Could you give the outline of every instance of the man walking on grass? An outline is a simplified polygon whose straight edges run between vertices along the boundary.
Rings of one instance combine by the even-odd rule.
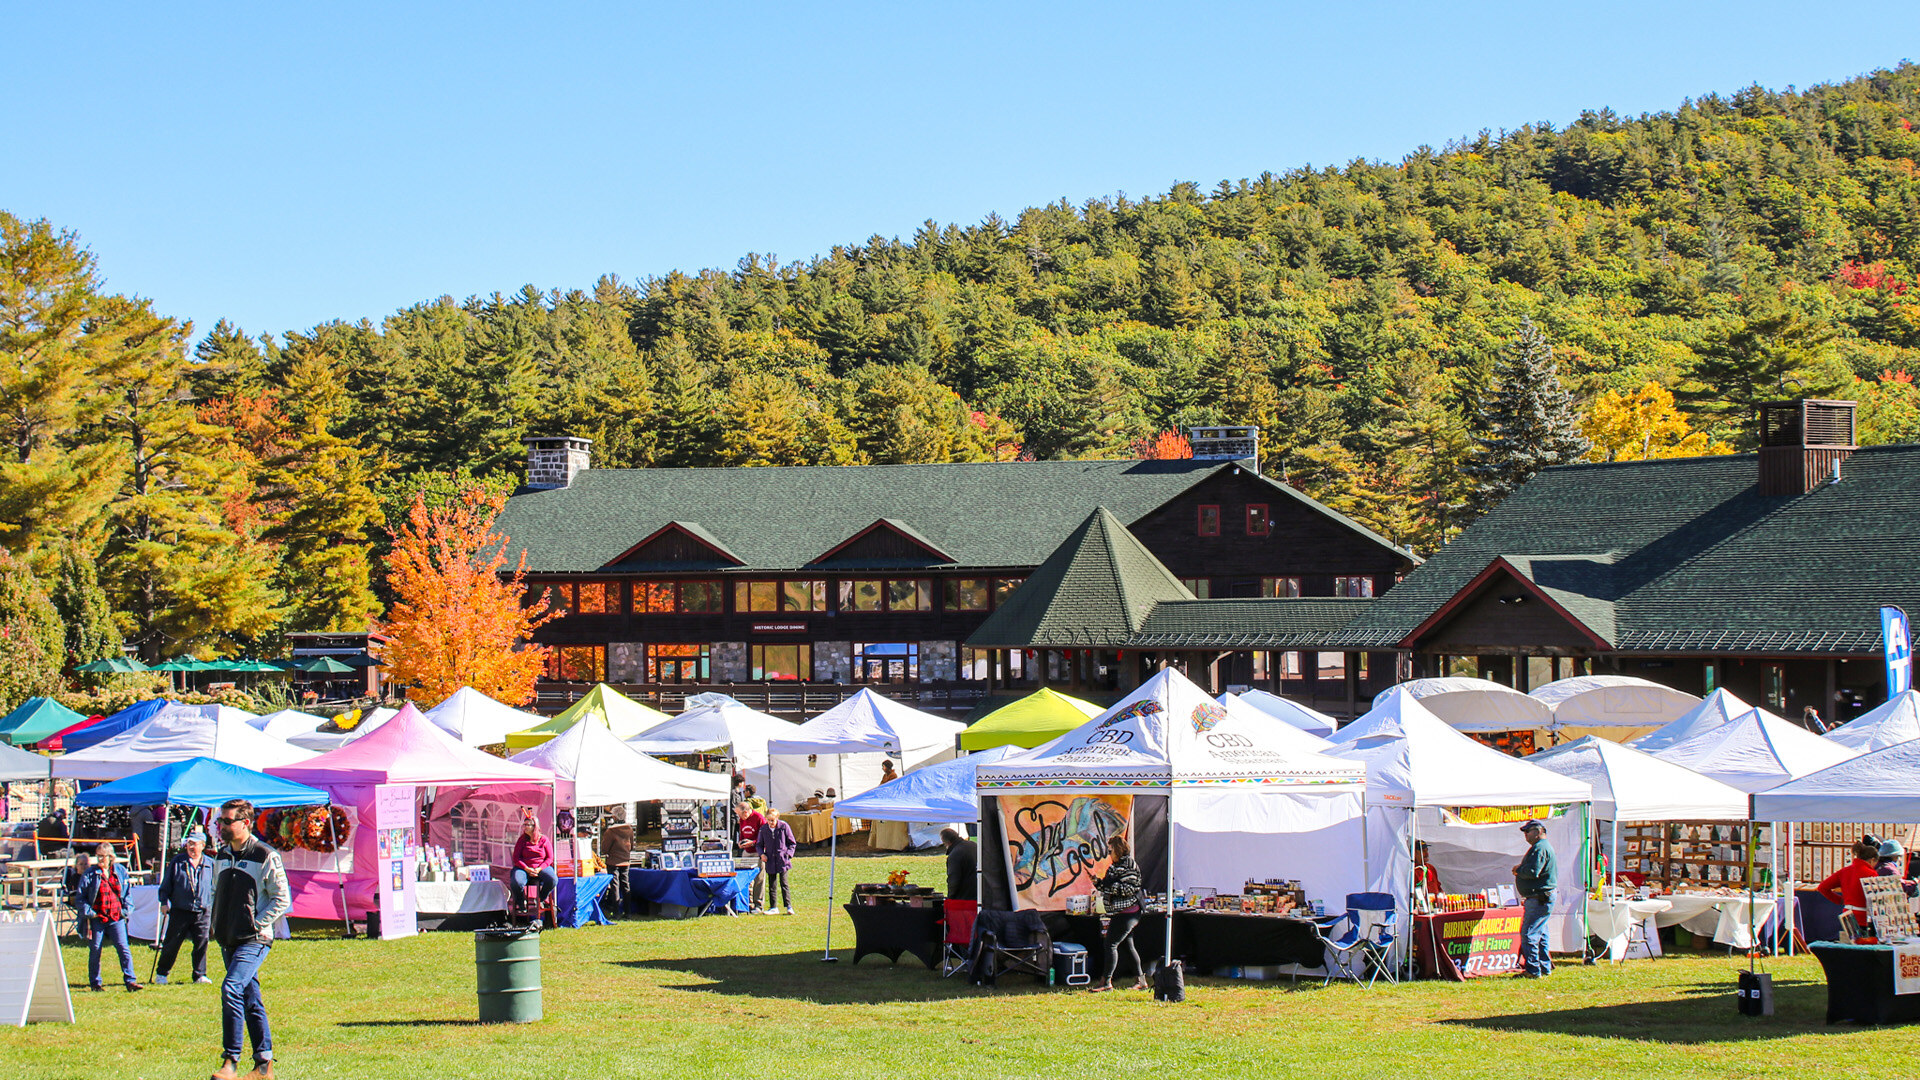
[[[1520,863],[1513,868],[1517,891],[1524,901],[1521,952],[1525,978],[1540,978],[1552,973],[1552,964],[1548,949],[1548,924],[1557,873],[1555,854],[1546,839],[1546,827],[1538,820],[1530,820],[1522,826],[1523,834],[1530,846]]]
[[[211,913],[214,877],[213,860],[205,854],[205,834],[196,828],[186,836],[181,852],[167,862],[158,891],[165,929],[155,982],[162,985],[167,984],[182,943],[191,940],[192,982],[209,983],[206,960],[211,933]]]
[[[260,989],[259,974],[270,949],[275,924],[291,907],[288,883],[279,854],[252,834],[253,805],[244,799],[231,799],[221,806],[218,822],[222,844],[215,854],[211,937],[221,948],[226,970],[222,991],[222,1063],[210,1080],[237,1080],[237,1067],[245,1035],[253,1044],[255,1065],[247,1080],[270,1080],[273,1076],[273,1049],[269,1024]]]

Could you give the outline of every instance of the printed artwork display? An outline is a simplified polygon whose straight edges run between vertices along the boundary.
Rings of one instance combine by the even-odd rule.
[[[1132,798],[1131,794],[1035,795],[999,795],[998,803],[1016,909],[1066,910],[1068,897],[1086,896],[1111,862],[1110,839],[1129,836]]]

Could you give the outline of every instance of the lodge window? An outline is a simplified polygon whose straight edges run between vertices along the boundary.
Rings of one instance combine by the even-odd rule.
[[[934,610],[936,593],[931,579],[898,579],[883,582],[875,580],[844,581],[840,583],[840,606],[842,611],[876,612],[883,610],[897,612]]]
[[[1290,651],[1279,654],[1279,664],[1278,675],[1284,679],[1297,679],[1302,678],[1302,653]]]
[[[996,608],[1002,605],[1007,599],[1024,582],[1024,578],[1002,578],[993,580],[993,603]]]
[[[1216,505],[1199,505],[1197,509],[1197,534],[1201,536],[1220,536],[1220,507]]]
[[[1181,582],[1193,596],[1199,599],[1209,599],[1211,591],[1211,579],[1199,578],[1182,578]]]
[[[1316,652],[1316,678],[1323,681],[1338,681],[1345,679],[1345,654],[1338,652]]]
[[[648,581],[634,583],[634,609],[636,613],[673,613],[676,608],[676,593],[674,581]]]
[[[1302,596],[1301,581],[1300,577],[1270,577],[1261,579],[1261,596],[1271,598],[1283,597],[1296,598]]]
[[[875,612],[883,610],[883,583],[877,580],[849,580],[840,582],[840,610],[844,612]]]
[[[1270,532],[1269,504],[1247,504],[1246,509],[1245,532],[1251,536],[1267,536]]]
[[[949,579],[944,580],[946,609],[952,611],[986,611],[989,607],[990,589],[988,579]]]
[[[633,588],[633,608],[636,613],[714,613],[722,610],[723,587],[721,581],[697,580],[679,582],[665,581],[635,582]]]
[[[794,644],[751,645],[751,678],[755,680],[782,681],[799,681],[811,678],[811,645],[803,643]]]
[[[621,598],[620,583],[591,581],[577,583],[577,600],[574,611],[584,614],[618,613],[621,608]]]
[[[927,611],[933,608],[934,593],[931,580],[914,579],[890,580],[887,584],[887,603],[889,611]]]
[[[1370,597],[1374,595],[1372,578],[1365,576],[1339,576],[1334,579],[1334,596],[1339,597]]]
[[[710,672],[710,647],[703,644],[649,644],[646,648],[646,681],[650,683],[696,683],[709,681]]]
[[[573,586],[571,582],[554,582],[532,586],[531,593],[536,598],[544,592],[551,612],[564,613],[574,610],[573,595]]]
[[[1784,710],[1786,706],[1785,691],[1784,664],[1764,664],[1763,669],[1763,695],[1769,708],[1777,712]]]
[[[735,612],[823,612],[827,610],[827,590],[825,581],[796,580],[792,581],[740,581],[735,583]]]
[[[918,643],[897,643],[855,643],[852,652],[852,670],[854,681],[872,683],[896,683],[908,681],[918,677],[917,663]]]
[[[605,672],[605,647],[596,645],[564,645],[555,647],[548,655],[548,677],[563,681],[582,682],[604,682]]]
[[[825,581],[809,581],[801,580],[781,582],[782,610],[798,612],[824,612],[828,609],[827,598],[827,586]]]
[[[1718,678],[1717,665],[1713,660],[1704,661],[1702,667],[1703,684],[1702,696],[1711,695],[1718,686]]]
[[[678,610],[685,613],[718,613],[724,610],[724,591],[722,582],[715,580],[680,581]]]

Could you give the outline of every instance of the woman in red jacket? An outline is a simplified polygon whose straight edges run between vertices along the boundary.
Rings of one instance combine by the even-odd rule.
[[[1860,883],[1862,879],[1877,876],[1878,846],[1863,839],[1855,843],[1853,849],[1854,861],[1826,878],[1816,887],[1819,894],[1842,906],[1845,913],[1852,916],[1861,933],[1870,933],[1864,893]]]

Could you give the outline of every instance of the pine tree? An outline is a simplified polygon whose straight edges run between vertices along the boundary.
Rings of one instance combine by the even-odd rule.
[[[1779,400],[1831,397],[1850,384],[1851,376],[1835,352],[1836,329],[1782,303],[1776,296],[1752,297],[1743,304],[1739,320],[1714,332],[1696,351],[1698,357],[1678,395],[1697,412],[1718,419],[1737,449],[1750,450],[1758,446],[1758,405]]]
[[[59,546],[58,572],[49,591],[50,601],[64,631],[64,662],[69,666],[122,656],[122,639],[115,624],[112,606],[100,583],[96,555],[77,542],[68,539]]]
[[[1590,445],[1579,429],[1579,415],[1571,394],[1562,386],[1550,344],[1529,318],[1524,318],[1521,329],[1495,366],[1496,391],[1482,397],[1476,408],[1473,453],[1464,471],[1473,484],[1469,497],[1470,508],[1477,514],[1489,511],[1543,468],[1580,460]]]
[[[20,559],[0,549],[0,710],[10,711],[30,696],[50,694],[60,689],[64,647],[62,629],[51,600],[30,567]]]

